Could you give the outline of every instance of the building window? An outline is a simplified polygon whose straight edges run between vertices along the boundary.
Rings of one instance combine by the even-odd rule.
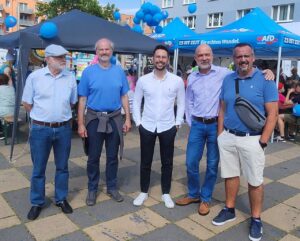
[[[183,0],[183,4],[189,4],[196,3],[196,0]]]
[[[209,14],[208,17],[207,24],[207,28],[221,27],[223,24],[223,13],[211,13],[213,14]]]
[[[19,3],[19,8],[20,10],[24,10],[28,9],[28,7],[27,3]]]
[[[173,0],[163,0],[162,3],[162,8],[174,7],[173,6]]]
[[[10,7],[10,0],[6,0],[6,7]]]
[[[247,14],[253,10],[250,8],[249,9],[245,9],[239,10],[237,12],[237,19],[239,19],[243,17]]]
[[[275,20],[277,22],[288,22],[293,20],[294,14],[294,4],[287,4],[285,5],[281,5],[273,6],[272,10],[272,14],[273,20]]]
[[[164,27],[170,23],[173,19],[174,18],[168,18],[164,20],[163,19],[161,26]]]
[[[188,17],[183,17],[183,22],[191,29],[195,29],[196,21],[196,16],[186,16]]]

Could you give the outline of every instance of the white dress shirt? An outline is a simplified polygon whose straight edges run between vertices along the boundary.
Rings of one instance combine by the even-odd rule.
[[[155,132],[155,130],[159,133],[170,129],[176,125],[181,125],[183,121],[185,100],[185,92],[183,79],[167,71],[163,79],[158,79],[153,72],[150,73],[139,78],[136,86],[133,104],[133,118],[137,126],[141,125],[147,130],[151,132]],[[177,101],[177,111],[176,118],[175,120],[174,109],[175,101]],[[144,96],[144,106],[142,114],[141,112],[141,104]]]

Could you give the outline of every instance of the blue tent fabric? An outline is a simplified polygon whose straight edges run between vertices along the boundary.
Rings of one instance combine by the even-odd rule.
[[[208,44],[214,49],[214,54],[222,56],[222,55],[227,56],[232,54],[232,48],[237,44],[243,42],[249,43],[254,47],[256,56],[267,57],[272,57],[277,56],[279,47],[282,47],[282,57],[300,57],[300,36],[297,35],[289,31],[278,24],[267,15],[259,8],[255,8],[255,9],[240,19],[230,24],[204,34],[198,34],[196,37],[184,38],[179,39],[178,44],[179,49],[188,50],[193,50],[200,44]]]
[[[194,31],[187,27],[180,19],[181,18],[175,17],[168,25],[164,27],[162,33],[156,34],[158,33],[153,33],[150,37],[155,39],[158,41],[162,42],[167,45],[172,49],[178,48],[177,47],[178,39],[183,38],[187,38],[192,37],[197,35]]]

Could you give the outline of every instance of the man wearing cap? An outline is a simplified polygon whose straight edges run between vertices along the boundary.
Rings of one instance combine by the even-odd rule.
[[[88,151],[87,171],[88,179],[88,194],[85,202],[89,206],[95,205],[97,196],[100,174],[99,165],[102,148],[105,141],[106,157],[106,178],[107,194],[112,197],[115,201],[120,202],[124,200],[117,188],[118,152],[120,145],[120,156],[122,156],[123,142],[123,132],[127,132],[131,128],[131,124],[128,99],[127,93],[129,89],[128,82],[125,74],[121,67],[110,62],[113,52],[114,44],[108,39],[103,38],[98,40],[95,45],[96,54],[98,55],[98,63],[88,66],[83,72],[78,88],[79,99],[78,112],[78,133],[81,137],[86,139],[89,144]],[[125,112],[125,122],[123,125],[121,114],[121,106]],[[84,114],[86,109],[86,115]]]
[[[32,73],[27,77],[22,99],[24,107],[30,114],[31,121],[30,140],[31,157],[33,164],[33,168],[31,182],[30,198],[32,206],[27,217],[30,221],[36,219],[39,215],[45,203],[45,172],[47,163],[52,146],[53,147],[55,166],[56,166],[55,179],[55,200],[56,206],[60,207],[64,213],[72,213],[72,208],[66,200],[68,192],[68,180],[69,176],[68,163],[71,145],[71,131],[70,120],[72,117],[71,108],[77,101],[77,88],[75,78],[73,74],[66,70],[66,54],[69,52],[61,46],[52,44],[45,49],[45,59],[47,66]]]

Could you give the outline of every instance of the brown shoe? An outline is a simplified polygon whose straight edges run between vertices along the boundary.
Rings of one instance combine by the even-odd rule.
[[[199,203],[200,201],[200,199],[198,198],[191,198],[187,196],[182,198],[181,198],[177,200],[176,201],[176,205],[183,206],[188,205],[192,203]]]
[[[208,202],[201,202],[198,209],[198,213],[203,216],[207,215],[210,211],[209,204]]]

